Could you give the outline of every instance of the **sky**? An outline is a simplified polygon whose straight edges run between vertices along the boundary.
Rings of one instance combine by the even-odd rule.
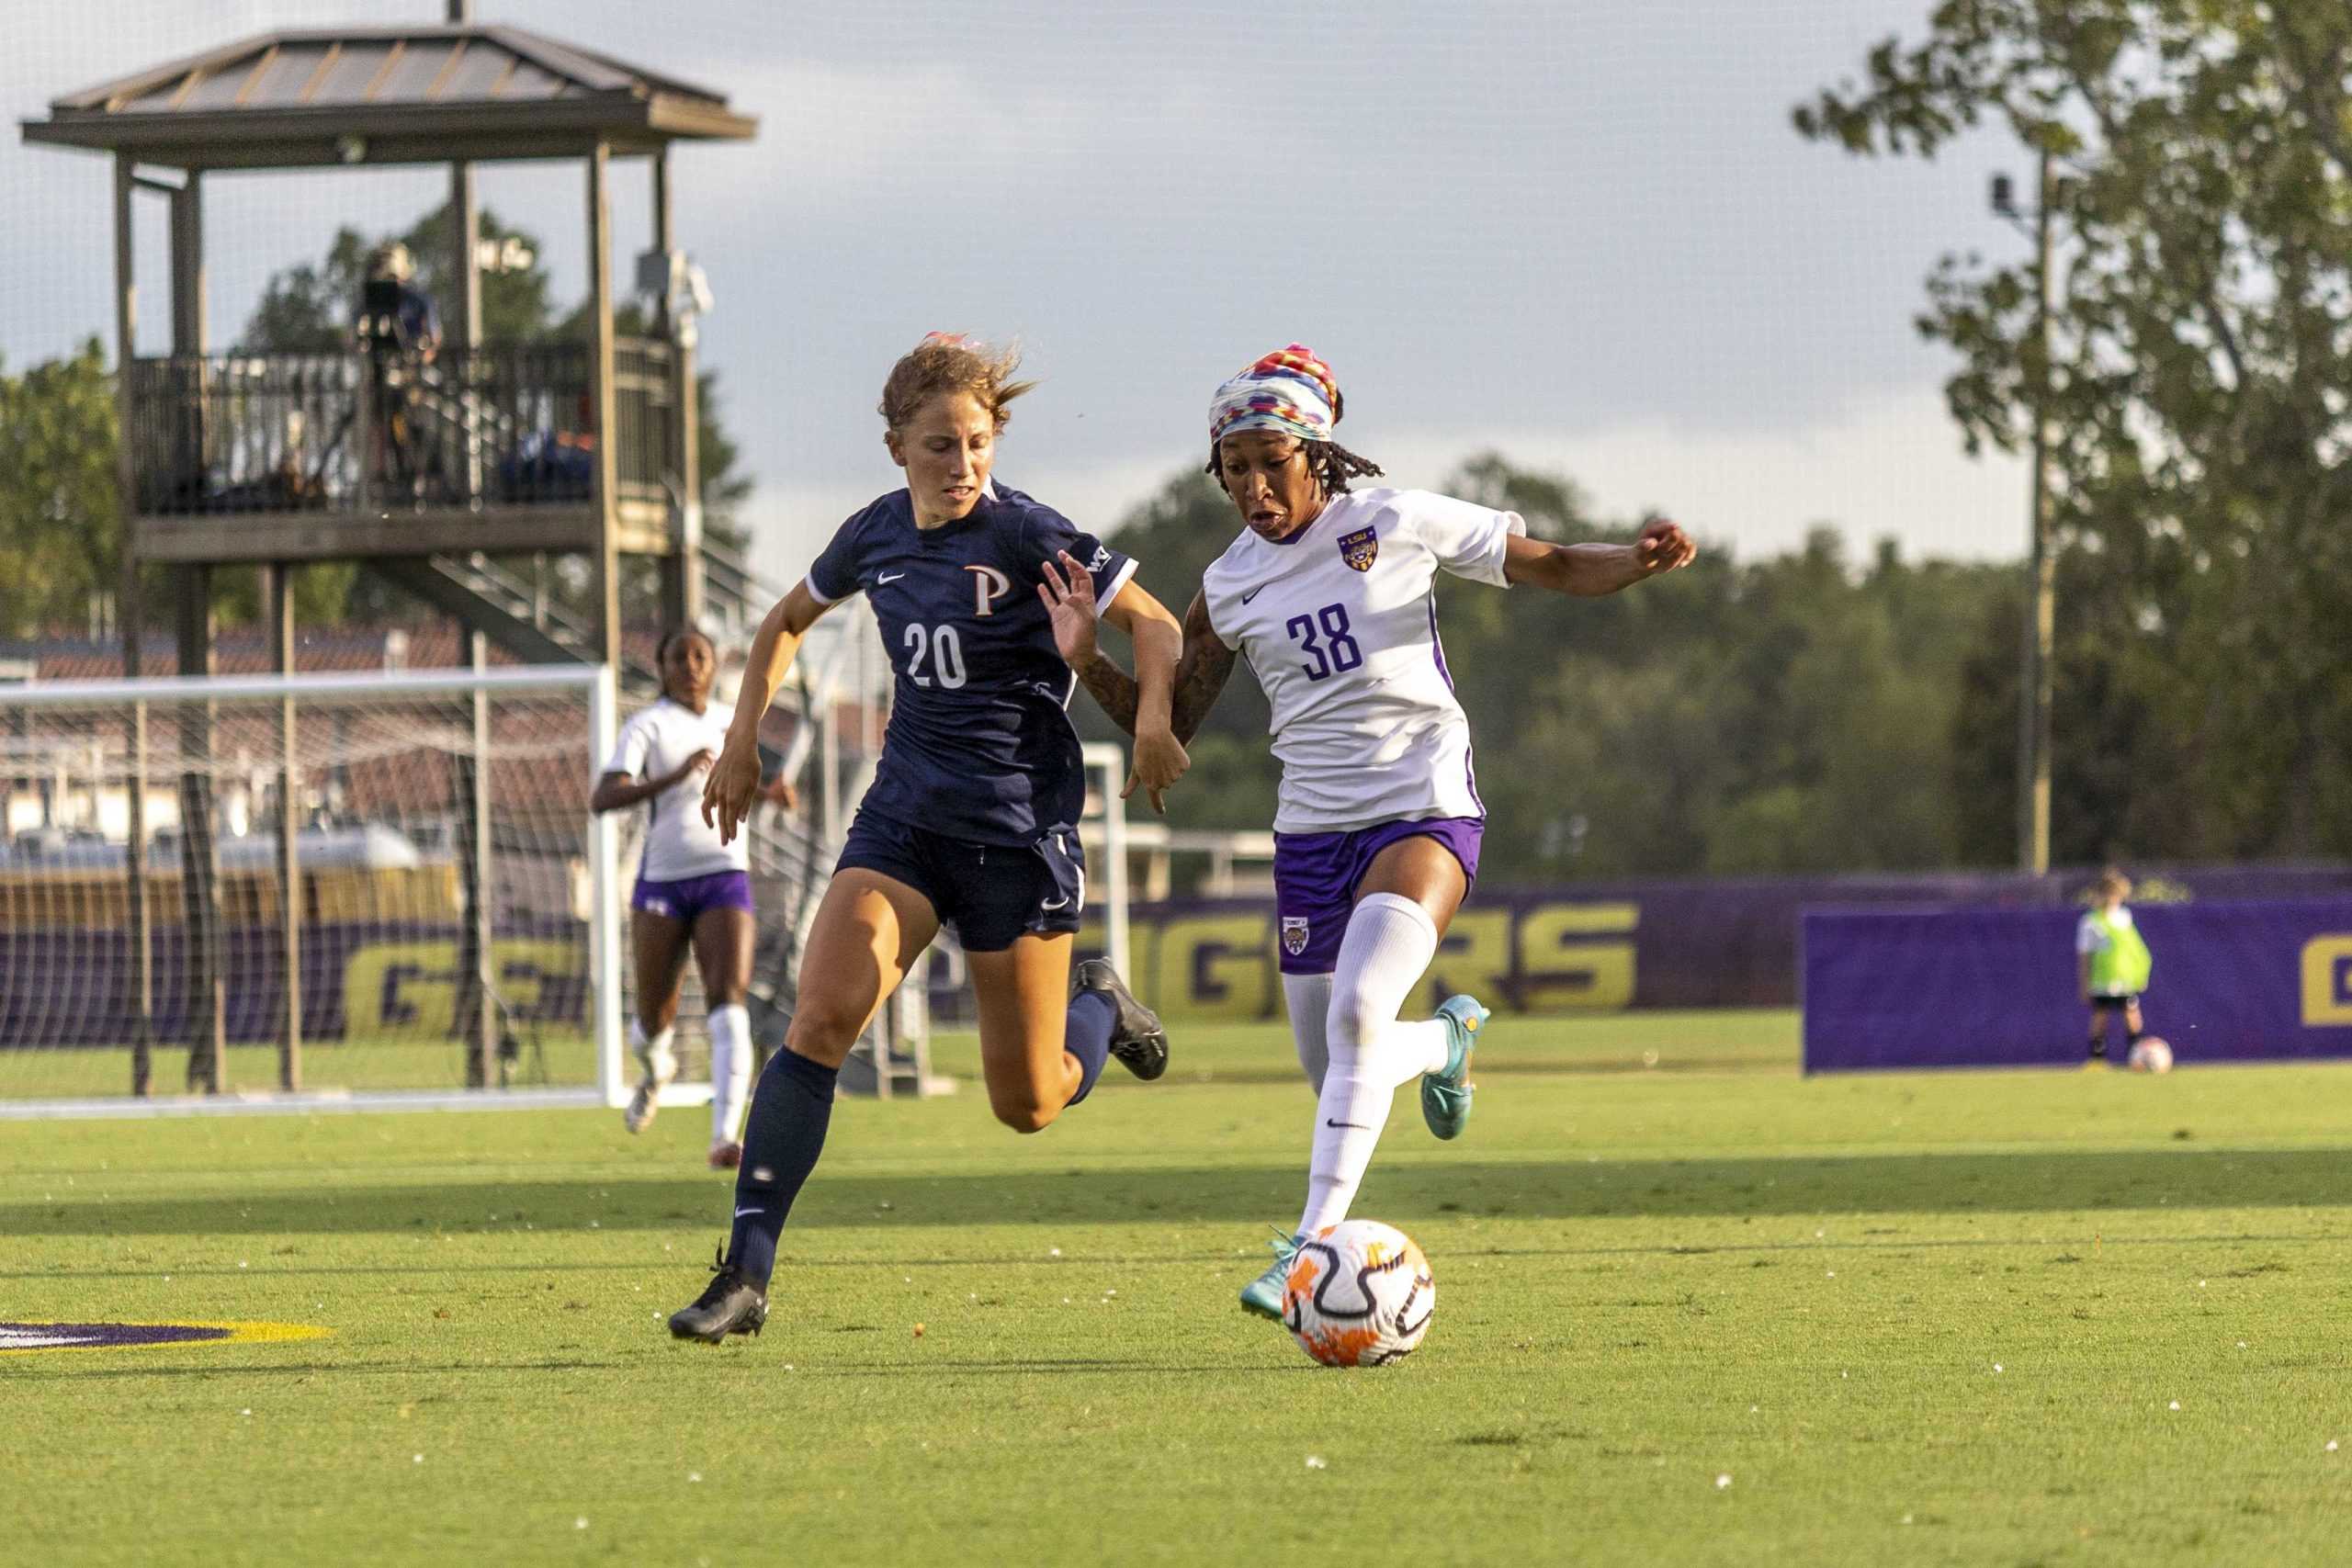
[[[2020,558],[2027,513],[2022,464],[1965,457],[1940,398],[1951,357],[1912,326],[1936,259],[1953,251],[2007,256],[2026,243],[1986,211],[1988,174],[2025,160],[1991,132],[1928,162],[1858,160],[1794,135],[1791,106],[1857,71],[1871,43],[1921,31],[1929,0],[1295,0],[1275,8],[1214,0],[476,0],[476,18],[527,28],[715,89],[761,122],[753,142],[685,146],[672,160],[677,231],[715,290],[702,347],[758,488],[749,511],[761,567],[794,578],[845,513],[897,484],[874,406],[892,359],[932,328],[1018,340],[1041,387],[1017,406],[998,477],[1102,529],[1200,457],[1214,385],[1266,350],[1301,340],[1333,366],[1349,404],[1340,436],[1405,485],[1432,488],[1482,450],[1572,478],[1612,520],[1657,507],[1744,559],[1786,550],[1823,522],[1845,531],[1858,558],[1889,536],[1911,557]],[[0,6],[0,107],[13,124],[65,93],[256,31],[442,18],[443,0],[6,0]],[[110,174],[102,155],[32,146],[0,137],[0,360],[17,369],[110,330]],[[321,254],[339,223],[397,231],[445,194],[436,172],[214,175],[207,184],[209,313],[215,344],[231,343],[272,271]],[[584,292],[583,183],[576,163],[484,168],[483,203],[541,237],[562,295]],[[166,341],[161,202],[139,222],[141,350]],[[616,276],[650,240],[646,164],[616,164]]]

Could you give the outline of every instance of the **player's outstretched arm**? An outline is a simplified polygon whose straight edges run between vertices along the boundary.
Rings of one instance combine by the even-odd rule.
[[[1174,673],[1181,656],[1182,634],[1173,614],[1138,583],[1129,581],[1103,613],[1103,616],[1128,636],[1135,655],[1137,697],[1132,773],[1122,794],[1125,799],[1141,786],[1156,814],[1165,815],[1163,795],[1189,769],[1189,755],[1172,730],[1172,692]],[[1075,570],[1079,564],[1064,552],[1063,560]]]
[[[1197,594],[1188,609],[1182,626],[1181,649],[1173,677],[1170,723],[1178,741],[1189,744],[1220,693],[1235,662],[1235,651],[1225,646],[1211,626],[1204,597]],[[1131,735],[1136,731],[1140,694],[1136,682],[1096,646],[1091,616],[1081,607],[1067,608],[1046,594],[1047,605],[1054,613],[1057,647],[1107,716]]]
[[[1041,565],[1040,598],[1047,609],[1057,649],[1115,722],[1135,738],[1134,766],[1121,797],[1143,787],[1155,811],[1164,815],[1163,793],[1189,769],[1189,757],[1172,728],[1172,689],[1184,637],[1172,615],[1152,595],[1130,580],[1106,609],[1097,604],[1091,574],[1066,550]],[[1135,648],[1137,671],[1134,679],[1101,652],[1096,633],[1104,618],[1126,633]]]
[[[815,598],[805,581],[793,587],[768,613],[752,644],[725,745],[706,783],[702,807],[705,821],[718,827],[723,842],[730,842],[760,794],[761,764],[758,750],[758,725],[789,668],[806,632],[830,606]]]
[[[1515,536],[1509,541],[1505,562],[1505,578],[1513,584],[1523,583],[1574,596],[1605,596],[1654,576],[1686,566],[1696,558],[1697,547],[1678,524],[1654,516],[1645,522],[1638,539],[1631,546],[1590,543],[1566,545]]]

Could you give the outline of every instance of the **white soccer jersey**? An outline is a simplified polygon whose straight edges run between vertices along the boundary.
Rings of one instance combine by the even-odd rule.
[[[1377,489],[1334,497],[1309,525],[1278,545],[1245,530],[1204,575],[1203,594],[1219,638],[1246,656],[1270,700],[1272,744],[1283,768],[1275,831],[1295,833],[1349,829],[1415,817],[1484,815],[1473,778],[1469,730],[1447,671],[1438,634],[1433,583],[1437,570],[1502,587],[1508,539],[1526,531],[1521,516],[1422,491]]]
[[[647,801],[649,818],[640,862],[640,877],[649,882],[672,882],[749,868],[748,844],[740,834],[732,845],[722,844],[718,829],[705,822],[700,807],[707,773],[699,770]],[[698,750],[708,750],[715,759],[723,750],[730,711],[722,711],[714,701],[700,716],[664,696],[630,717],[621,728],[614,753],[604,772],[639,780],[666,776]]]

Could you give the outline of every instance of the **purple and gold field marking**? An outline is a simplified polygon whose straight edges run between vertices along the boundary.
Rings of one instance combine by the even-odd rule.
[[[222,1321],[145,1323],[0,1320],[0,1355],[300,1341],[326,1337],[333,1330],[316,1325],[265,1322]]]

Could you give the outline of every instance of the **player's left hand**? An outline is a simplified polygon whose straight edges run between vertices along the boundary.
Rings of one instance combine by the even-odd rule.
[[[1653,515],[1645,520],[1634,546],[1636,562],[1645,576],[1676,570],[1689,565],[1697,556],[1697,546],[1679,524],[1661,516]]]
[[[1165,816],[1163,795],[1189,769],[1189,754],[1171,730],[1147,730],[1136,736],[1131,774],[1122,793],[1122,799],[1130,798],[1138,787],[1143,788],[1155,813]]]
[[[1091,662],[1096,654],[1100,619],[1092,575],[1067,551],[1057,552],[1060,570],[1052,559],[1039,563],[1043,580],[1038,587],[1038,595],[1047,609],[1058,652],[1072,669],[1081,669]]]

